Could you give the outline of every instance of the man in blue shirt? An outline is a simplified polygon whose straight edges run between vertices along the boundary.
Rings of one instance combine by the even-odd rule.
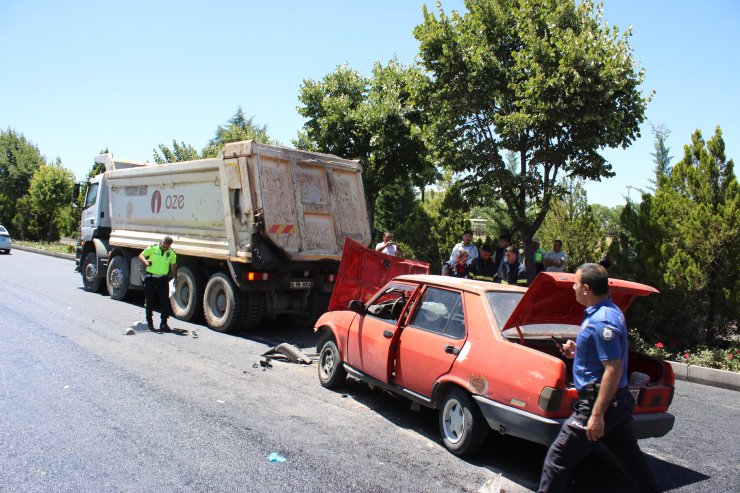
[[[573,287],[577,301],[586,307],[581,329],[575,341],[569,340],[561,350],[566,357],[574,358],[573,371],[574,382],[580,398],[576,403],[573,414],[565,421],[558,436],[552,444],[545,459],[538,492],[563,492],[567,490],[570,474],[601,441],[624,464],[636,488],[630,491],[659,492],[653,475],[637,443],[631,424],[634,401],[627,387],[628,342],[626,325],[622,311],[610,300],[607,271],[599,264],[584,264],[578,268]]]

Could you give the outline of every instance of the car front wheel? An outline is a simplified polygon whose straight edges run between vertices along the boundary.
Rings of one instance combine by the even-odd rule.
[[[340,386],[345,382],[347,375],[346,371],[343,366],[336,343],[330,335],[324,341],[320,349],[319,355],[318,374],[321,385],[327,388],[335,388]]]
[[[439,426],[445,447],[454,454],[459,455],[472,454],[481,448],[488,434],[489,428],[476,404],[468,393],[458,388],[452,388],[444,395],[439,415]]]

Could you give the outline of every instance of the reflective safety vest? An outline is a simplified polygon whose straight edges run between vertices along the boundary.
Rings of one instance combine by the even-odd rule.
[[[170,265],[176,265],[176,252],[170,247],[167,251],[163,252],[159,244],[155,244],[148,247],[142,252],[144,257],[151,261],[152,265],[146,268],[146,272],[158,276],[168,275],[170,271]]]
[[[539,248],[535,251],[534,258],[535,263],[541,263],[543,262],[543,258],[544,252],[541,248]]]

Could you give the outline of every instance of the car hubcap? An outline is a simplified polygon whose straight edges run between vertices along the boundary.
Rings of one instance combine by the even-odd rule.
[[[465,429],[465,422],[464,409],[457,400],[451,400],[447,402],[443,411],[444,429],[446,437],[450,442],[455,443],[462,439]]]
[[[226,310],[226,297],[224,292],[220,291],[216,297],[216,310],[219,317],[223,316]]]
[[[330,348],[326,348],[322,355],[321,367],[322,371],[322,376],[325,378],[329,378],[332,374],[335,364],[333,352]]]
[[[181,306],[187,306],[189,303],[190,291],[189,287],[187,283],[182,283],[180,289],[180,302]]]
[[[85,268],[85,276],[87,280],[91,282],[95,280],[96,274],[96,270],[94,265],[90,263],[89,262]]]

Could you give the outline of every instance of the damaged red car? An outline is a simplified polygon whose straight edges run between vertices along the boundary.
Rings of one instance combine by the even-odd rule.
[[[396,277],[368,298],[350,301],[347,309],[325,313],[314,326],[318,334],[319,380],[324,387],[333,388],[343,384],[348,375],[405,397],[424,406],[439,410],[439,428],[446,448],[457,455],[473,453],[480,448],[490,430],[546,445],[551,444],[578,397],[573,383],[572,360],[562,357],[552,337],[562,342],[576,338],[585,309],[576,301],[573,290],[574,274],[541,273],[528,289],[465,279],[428,275],[404,275]],[[628,366],[630,386],[635,402],[633,427],[638,438],[661,437],[672,429],[675,417],[667,412],[674,394],[674,375],[668,363],[630,351]],[[611,298],[624,312],[636,297],[658,292],[651,286],[610,278]]]

